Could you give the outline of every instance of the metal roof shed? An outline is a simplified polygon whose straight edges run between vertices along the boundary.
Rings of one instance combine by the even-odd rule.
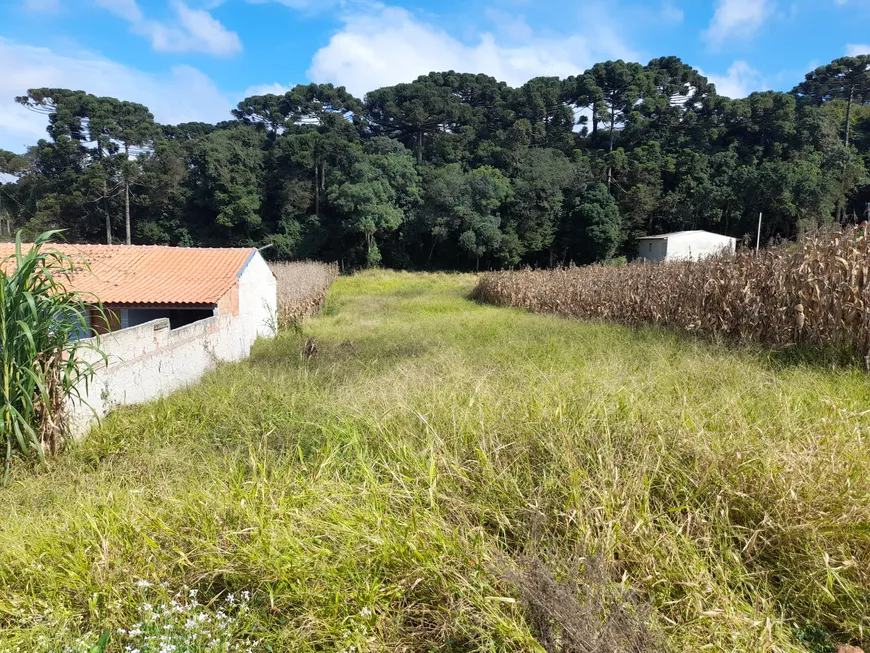
[[[736,238],[730,237],[701,230],[693,230],[668,233],[638,238],[637,258],[649,261],[698,260],[714,255],[729,252],[733,253],[736,248]]]

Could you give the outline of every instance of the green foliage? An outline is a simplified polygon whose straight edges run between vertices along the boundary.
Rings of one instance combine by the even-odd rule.
[[[569,218],[571,225],[567,233],[576,240],[576,248],[581,257],[576,263],[585,263],[608,260],[613,257],[619,246],[622,237],[621,222],[617,204],[603,184],[596,184],[579,198]]]
[[[79,397],[79,392],[93,375],[93,366],[77,355],[84,349],[96,349],[92,343],[83,343],[78,339],[89,332],[88,312],[90,307],[82,297],[64,290],[64,281],[74,268],[83,264],[51,248],[50,241],[57,232],[48,232],[36,237],[32,249],[22,247],[20,232],[16,237],[16,254],[0,262],[0,359],[2,366],[2,383],[0,399],[0,446],[4,451],[4,479],[8,476],[13,458],[38,459],[44,464],[46,454],[56,453],[68,428],[66,417],[67,401]]]
[[[379,249],[376,242],[372,242],[371,246],[368,250],[366,260],[366,267],[370,268],[379,267],[382,262],[382,257]]]
[[[366,249],[366,263],[368,267],[379,265],[381,258],[375,240],[377,236],[396,231],[403,222],[406,210],[412,207],[418,200],[417,175],[410,153],[399,143],[396,148],[389,139],[379,140],[375,138],[364,152],[357,148],[349,158],[349,162],[336,177],[336,182],[328,187],[329,200],[346,216],[344,223],[347,230],[363,235]]]
[[[275,258],[341,259],[346,267],[366,266],[375,242],[386,266],[474,269],[522,265],[547,266],[608,255],[616,242],[618,255],[632,257],[637,236],[687,229],[703,229],[753,239],[759,212],[764,213],[762,241],[788,240],[816,227],[862,220],[870,203],[870,57],[841,58],[814,71],[790,93],[764,92],[733,100],[718,95],[714,86],[698,71],[672,55],[647,62],[605,61],[565,79],[538,76],[515,88],[486,75],[442,71],[369,92],[363,101],[330,84],[298,85],[285,93],[246,97],[232,113],[234,121],[158,126],[145,106],[66,89],[32,89],[18,102],[48,117],[48,136],[23,156],[0,152],[0,168],[16,175],[16,183],[0,186],[0,238],[16,227],[32,233],[63,227],[74,241],[105,242],[121,229],[135,242],[187,245],[276,245],[268,251]],[[473,207],[470,175],[480,169],[497,170],[510,188],[493,190],[499,206]],[[592,241],[576,218],[604,205],[596,184],[604,184],[620,215],[595,218],[619,229],[599,227]]]

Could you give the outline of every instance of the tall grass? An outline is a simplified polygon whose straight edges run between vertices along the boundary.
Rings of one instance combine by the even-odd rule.
[[[55,653],[71,643],[79,653],[111,631],[107,652],[128,643],[115,634],[140,624],[143,580],[171,596],[191,590],[211,617],[245,591],[251,592],[247,610],[232,629],[232,641],[260,641],[256,650],[314,653],[402,651],[452,653],[619,651],[829,653],[836,643],[870,644],[870,415],[870,386],[863,371],[790,365],[752,350],[721,347],[661,330],[632,329],[476,304],[467,300],[474,276],[369,272],[335,281],[321,315],[256,346],[250,361],[218,368],[198,385],[146,406],[117,411],[40,476],[16,467],[11,483],[0,493],[0,649]],[[298,355],[310,336],[319,342],[316,357]]]
[[[88,332],[87,312],[88,306],[80,295],[65,290],[64,285],[75,268],[83,266],[50,246],[50,240],[59,232],[48,232],[37,237],[32,247],[22,245],[20,232],[16,238],[16,253],[0,262],[0,364],[2,368],[2,386],[0,390],[0,445],[4,450],[4,480],[14,457],[37,458],[44,464],[46,454],[56,454],[67,431],[66,411],[69,398],[76,397],[93,373],[93,366],[76,356],[81,347],[95,348],[94,343],[82,344],[77,337]]]
[[[299,324],[306,317],[316,314],[324,300],[329,287],[338,276],[339,270],[335,263],[307,262],[286,262],[272,263],[270,266],[278,281],[278,324],[281,328]]]
[[[583,318],[600,318],[634,326],[654,324],[711,337],[783,347],[795,344],[845,354],[859,360],[870,355],[870,237],[865,226],[849,228],[841,232],[807,237],[792,250],[772,249],[757,254],[746,251],[735,256],[722,256],[699,262],[637,263],[626,266],[593,266],[542,271],[523,270],[484,274],[474,293],[478,299],[495,304]]]

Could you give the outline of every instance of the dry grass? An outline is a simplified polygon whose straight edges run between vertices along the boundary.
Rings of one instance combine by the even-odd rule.
[[[864,226],[850,228],[843,232],[806,237],[793,251],[773,250],[713,258],[701,262],[637,263],[626,266],[593,266],[545,271],[496,272],[484,275],[474,293],[478,299],[495,304],[583,318],[600,318],[635,326],[653,324],[731,341],[754,342],[777,347],[796,345],[846,354],[859,360],[870,354],[870,239]]]
[[[317,262],[285,262],[271,264],[271,268],[278,280],[278,326],[282,328],[298,324],[305,318],[317,313],[325,298],[330,286],[340,273],[336,264]]]
[[[653,620],[648,606],[638,601],[630,590],[611,579],[607,563],[601,555],[580,557],[561,583],[555,579],[545,563],[537,557],[522,560],[518,568],[502,573],[506,580],[517,588],[525,611],[525,617],[539,644],[548,653],[598,653],[606,651],[618,651],[622,653],[660,653],[667,648],[662,637],[652,625]]]
[[[117,631],[139,621],[143,580],[169,595],[193,587],[209,614],[247,591],[251,599],[234,637],[262,642],[254,652],[328,653],[503,653],[602,651],[833,653],[834,644],[870,645],[870,386],[860,370],[788,364],[748,348],[724,348],[654,329],[632,329],[475,304],[466,299],[477,280],[472,276],[370,272],[338,278],[320,315],[255,346],[251,360],[221,367],[198,384],[162,400],[116,412],[81,443],[57,458],[48,475],[17,468],[0,498],[0,651],[89,653],[106,631],[113,637],[105,653],[119,653]],[[310,338],[317,340],[317,355],[300,356]]]

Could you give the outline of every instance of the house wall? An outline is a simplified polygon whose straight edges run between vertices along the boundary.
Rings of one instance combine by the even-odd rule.
[[[275,314],[277,303],[275,278],[261,256],[256,254],[239,278],[239,315],[224,313],[171,330],[168,319],[164,318],[106,334],[97,339],[84,340],[97,345],[108,357],[107,365],[94,351],[81,350],[80,356],[95,365],[96,373],[88,386],[79,386],[83,401],[73,401],[70,406],[71,426],[74,437],[83,435],[95,421],[120,406],[142,403],[165,396],[178,389],[195,383],[219,362],[239,361],[247,357],[255,340],[259,337],[274,335]]]
[[[253,340],[260,336],[273,336],[276,328],[277,304],[277,281],[267,263],[259,253],[255,253],[241,272],[238,285],[238,294],[239,318],[244,322],[246,331]]]
[[[670,236],[667,241],[667,260],[699,260],[725,251],[734,252],[736,247],[736,239],[711,233],[701,232]]]
[[[667,239],[645,239],[638,241],[638,258],[649,261],[656,262],[666,260],[668,243]]]
[[[225,293],[219,300],[217,304],[217,312],[220,314],[229,313],[236,316],[239,316],[239,282],[238,278],[230,290]]]

